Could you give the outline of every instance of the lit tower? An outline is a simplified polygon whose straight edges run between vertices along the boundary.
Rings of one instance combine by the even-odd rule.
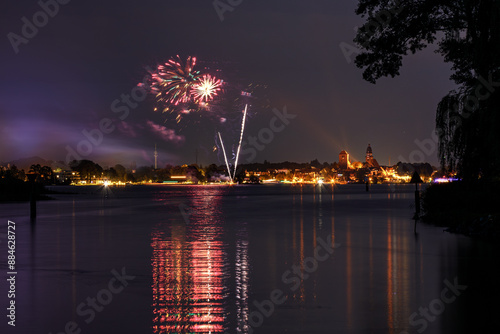
[[[157,160],[158,154],[156,144],[155,145],[155,149],[154,153],[155,161],[155,171],[157,168]]]
[[[369,143],[368,146],[366,150],[366,161],[370,166],[373,162],[373,156],[372,149]]]
[[[368,167],[376,167],[376,168],[380,167],[377,161],[373,156],[372,149],[370,145],[369,143],[366,152],[366,162]]]
[[[344,150],[339,153],[339,166],[341,170],[347,170],[350,166],[349,158],[349,154]]]

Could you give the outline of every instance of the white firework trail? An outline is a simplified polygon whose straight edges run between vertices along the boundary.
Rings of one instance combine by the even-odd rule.
[[[247,110],[248,104],[246,104],[242,121],[240,137],[235,162],[233,179],[234,179],[236,175],[236,171],[238,162],[239,156],[240,151],[243,137],[245,125],[246,116],[247,114]]]
[[[227,168],[229,176],[231,180],[232,183],[233,179],[233,177],[232,179],[230,169],[226,154],[225,149],[220,132],[218,132],[219,137],[221,144],[224,156],[225,161]]]

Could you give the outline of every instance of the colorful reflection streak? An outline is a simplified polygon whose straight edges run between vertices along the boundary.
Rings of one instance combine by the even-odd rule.
[[[401,224],[397,224],[392,221],[391,217],[388,217],[387,224],[387,312],[387,325],[389,329],[388,333],[398,333],[403,330],[409,330],[409,324],[406,317],[413,312],[410,306],[411,290],[416,288],[409,285],[410,279],[409,275],[411,267],[415,273],[422,269],[412,265],[412,259],[406,254],[410,254],[410,239],[401,227]]]
[[[214,189],[209,189],[210,194],[205,194],[203,190],[193,196],[191,205],[192,213],[188,226],[182,222],[175,222],[167,227],[159,225],[153,232],[152,237],[153,256],[152,260],[153,280],[153,333],[223,333],[227,328],[227,307],[226,302],[229,292],[228,284],[229,276],[229,267],[226,247],[222,239],[223,229],[218,207],[219,197],[214,193]]]
[[[236,266],[235,270],[236,278],[236,299],[237,321],[237,325],[236,329],[237,333],[245,334],[249,332],[249,308],[248,304],[249,290],[249,272],[248,237],[246,229],[245,227],[241,233],[237,242],[236,249]]]

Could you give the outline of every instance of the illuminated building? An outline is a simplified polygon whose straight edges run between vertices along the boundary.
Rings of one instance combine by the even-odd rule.
[[[349,168],[350,166],[349,158],[349,154],[344,150],[339,153],[339,166],[341,170],[345,170]]]
[[[367,167],[376,167],[376,168],[380,167],[376,159],[374,159],[371,147],[369,143],[366,152],[366,159]]]

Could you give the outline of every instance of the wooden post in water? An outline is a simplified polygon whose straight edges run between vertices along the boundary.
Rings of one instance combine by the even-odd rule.
[[[416,184],[415,197],[415,208],[416,212],[415,212],[418,217],[420,213],[420,193],[418,189],[418,184]]]
[[[36,221],[37,210],[36,201],[36,182],[38,175],[37,173],[27,173],[26,175],[30,184],[30,218],[32,224]]]
[[[416,233],[416,228],[417,222],[419,218],[420,210],[420,195],[418,189],[417,190],[418,185],[416,182],[415,199],[415,214],[414,233]]]
[[[418,189],[418,184],[423,182],[420,177],[417,171],[415,171],[412,176],[410,183],[415,183],[416,188],[415,189],[415,214],[413,218],[415,220],[414,229],[414,233],[416,233],[416,228],[417,220],[419,219],[420,211],[420,193]]]

